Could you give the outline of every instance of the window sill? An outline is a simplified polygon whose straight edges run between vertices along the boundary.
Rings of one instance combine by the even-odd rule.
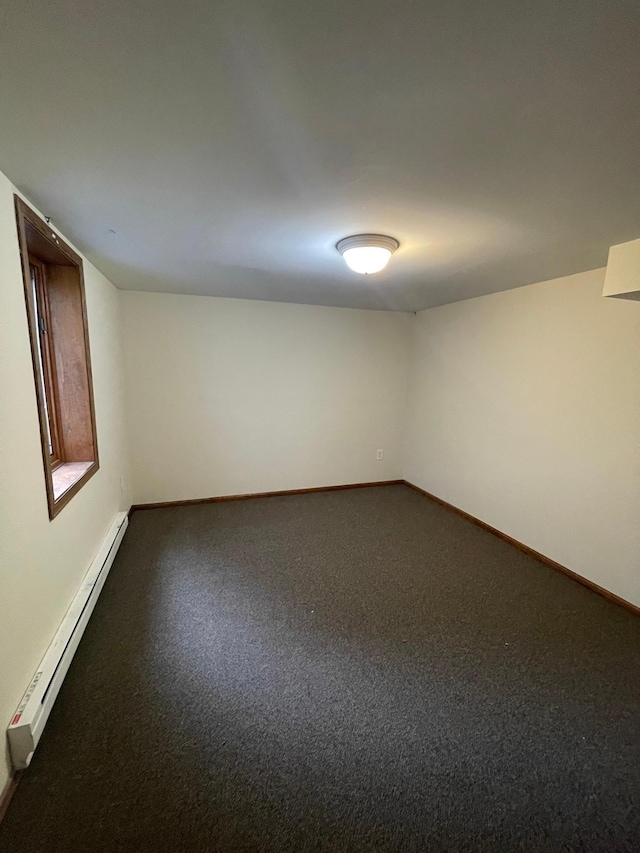
[[[85,462],[74,462],[64,463],[58,466],[51,474],[52,480],[54,501],[57,501],[83,477],[94,464],[93,460]]]

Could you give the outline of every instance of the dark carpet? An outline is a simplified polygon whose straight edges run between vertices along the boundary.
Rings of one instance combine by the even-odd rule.
[[[24,776],[0,832],[2,851],[193,851],[289,853],[304,851],[488,851],[608,851],[640,851],[640,620],[403,485],[136,512],[32,764]]]

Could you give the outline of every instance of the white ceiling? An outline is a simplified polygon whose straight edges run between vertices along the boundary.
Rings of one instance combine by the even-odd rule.
[[[640,2],[636,0],[496,0],[340,0],[52,0],[2,0],[0,7],[0,167],[118,287],[346,306],[413,310],[605,265],[609,245],[640,237]],[[368,278],[350,272],[333,246],[342,236],[370,231],[390,234],[402,244],[385,272]]]

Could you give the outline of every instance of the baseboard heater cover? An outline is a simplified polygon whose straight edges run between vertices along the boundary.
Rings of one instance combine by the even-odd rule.
[[[28,768],[63,681],[104,584],[128,524],[128,514],[123,512],[116,516],[99,551],[86,574],[81,585],[12,718],[7,731],[11,757],[15,770]]]

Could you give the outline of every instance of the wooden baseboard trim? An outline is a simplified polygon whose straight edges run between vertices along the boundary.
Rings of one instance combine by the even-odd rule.
[[[23,771],[18,771],[11,776],[5,785],[4,788],[0,794],[0,824],[5,816],[9,807],[12,798],[16,790]]]
[[[195,505],[211,503],[246,500],[269,497],[298,495],[350,489],[395,485],[404,485],[403,479],[357,483],[320,487],[242,494],[163,502],[136,504],[132,505],[129,515],[137,511]]]
[[[635,605],[542,554],[479,519],[408,481],[404,480],[405,485],[436,503],[454,512],[465,519],[489,532],[523,552],[533,557],[549,567],[562,573],[585,587],[627,610],[635,615],[640,617],[640,607]]]

